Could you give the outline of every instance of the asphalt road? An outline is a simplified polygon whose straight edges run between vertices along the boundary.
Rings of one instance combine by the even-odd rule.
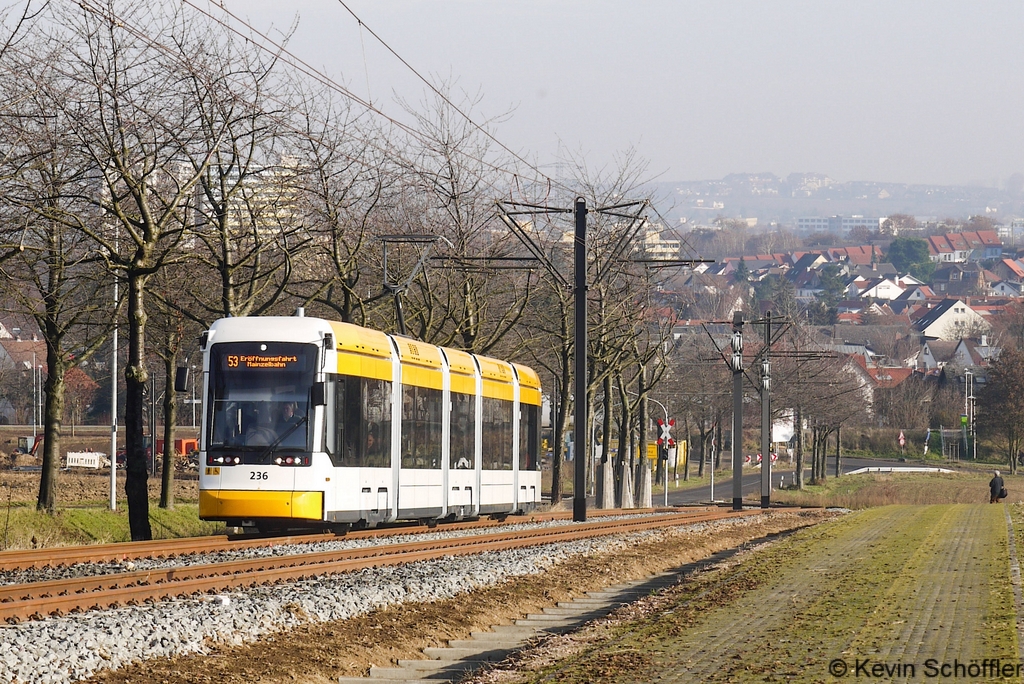
[[[704,503],[712,500],[710,486],[706,485],[699,488],[669,493],[669,505]],[[731,470],[716,471],[714,486],[714,501],[729,503],[733,500],[733,482]],[[865,467],[909,466],[910,464],[887,460],[850,458],[844,457],[841,470],[845,473]],[[772,469],[772,490],[780,488],[780,483],[791,484],[794,479],[794,467],[784,461],[774,465]],[[745,468],[742,480],[743,496],[759,493],[761,484],[761,469]],[[830,477],[834,474],[835,458],[829,458],[827,464],[827,473]],[[658,505],[664,503],[663,494],[655,494],[653,504]],[[810,468],[805,468],[805,481],[810,479]]]

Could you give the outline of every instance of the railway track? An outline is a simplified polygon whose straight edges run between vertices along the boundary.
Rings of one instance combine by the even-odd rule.
[[[77,546],[4,551],[0,552],[0,571],[65,566],[81,563],[119,562],[144,558],[172,558],[190,554],[198,554],[275,546],[283,544],[309,544],[344,539],[373,539],[396,535],[427,534],[441,529],[448,531],[483,529],[511,524],[520,524],[572,519],[572,512],[545,512],[445,524],[441,527],[434,527],[419,523],[401,523],[344,533],[304,533],[280,536],[262,535],[220,535],[139,542],[125,542]],[[609,509],[589,513],[593,519],[642,513],[651,511]],[[716,510],[712,507],[685,509],[692,513]],[[667,511],[679,509],[653,509],[657,511]]]
[[[470,536],[375,545],[356,549],[307,553],[137,571],[0,586],[0,619],[12,623],[28,619],[163,600],[172,598],[296,580],[387,565],[396,565],[448,556],[473,554],[561,542],[759,514],[761,510],[741,511],[708,509],[682,512],[657,512],[651,515],[609,519],[538,529],[485,532],[498,522],[462,525],[463,529],[477,527],[484,533]],[[49,564],[75,562],[68,558],[108,559],[119,560],[128,557],[128,546],[134,558],[204,552],[208,550],[259,546],[311,540],[311,536],[246,540],[218,537],[157,543],[103,545],[102,550],[89,547],[62,550],[48,549]],[[361,537],[410,532],[409,528],[356,533]],[[43,562],[37,551],[25,554],[21,562],[28,564]],[[547,514],[543,516],[524,516],[532,521],[556,519],[568,514]],[[12,553],[0,554],[2,563],[16,562]],[[311,535],[332,539],[335,535]],[[412,530],[428,531],[424,526]],[[458,529],[455,524],[443,529]],[[84,553],[93,548],[94,555]]]

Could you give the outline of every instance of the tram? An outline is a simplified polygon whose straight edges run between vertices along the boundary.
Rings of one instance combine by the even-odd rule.
[[[540,448],[541,388],[538,375],[527,366],[434,345],[354,325],[301,315],[290,317],[240,317],[217,320],[202,337],[204,407],[200,445],[199,518],[226,522],[228,526],[265,530],[307,527],[349,528],[407,519],[437,520],[506,515],[535,509],[541,498]]]

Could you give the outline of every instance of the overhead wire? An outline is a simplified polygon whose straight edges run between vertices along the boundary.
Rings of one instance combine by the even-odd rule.
[[[182,0],[183,3],[261,51],[271,53],[276,58],[329,89],[336,92],[370,112],[383,118],[425,146],[432,142],[419,131],[385,113],[294,55],[281,45],[223,7],[224,12],[268,44],[263,44],[251,35],[247,35],[189,0]],[[98,6],[88,0],[81,0],[78,4],[83,9],[103,18],[143,40],[149,45],[179,59],[179,54],[121,15],[107,8]],[[385,148],[374,138],[364,139],[353,136],[357,140],[386,156],[397,159],[410,168],[416,168],[415,161],[406,158],[397,150],[390,146]],[[515,171],[494,164],[487,160],[462,150],[454,151],[468,160],[476,162],[500,174],[515,174]],[[372,168],[365,160],[339,152],[340,156],[365,168]],[[276,103],[289,110],[294,110],[294,103],[284,101],[272,95],[268,95],[268,100]],[[290,126],[292,132],[316,142],[315,137],[303,131]],[[482,178],[483,182],[496,193],[504,191],[495,186],[492,179]],[[289,125],[284,119],[268,115],[273,120]],[[318,122],[326,126],[326,122]]]
[[[223,6],[217,6],[227,15],[274,48],[274,54],[288,56],[283,61],[307,76],[335,91],[417,139],[421,142],[429,142],[420,131],[388,114],[381,109],[340,84],[293,53],[284,46],[254,27],[248,22]],[[523,163],[545,181],[552,182],[548,176],[513,151],[465,114],[429,82],[423,81],[451,107],[471,125],[497,144],[516,159]],[[258,49],[270,51],[267,47],[198,5],[192,0],[180,0],[185,4],[231,32],[251,42]],[[514,176],[518,172],[494,164],[487,160],[459,149],[458,154],[500,173]],[[365,23],[361,23],[376,39],[381,40]],[[407,62],[398,58],[411,69]]]
[[[298,57],[284,46],[256,28],[222,5],[217,6],[226,15],[250,31],[248,35],[191,0],[180,0],[186,5],[261,51],[270,53],[289,66],[375,115],[380,117],[422,144],[432,142],[420,131],[390,115]],[[360,27],[364,28],[447,105],[467,121],[469,125],[491,140],[512,157],[523,164],[537,175],[537,179],[545,183],[548,189],[555,187],[571,192],[567,186],[553,179],[509,147],[473,119],[427,79],[360,18],[343,0],[338,2],[352,15]],[[116,13],[83,0],[79,5],[84,9],[112,21],[157,48],[171,54],[171,49]],[[522,192],[519,171],[498,165],[464,150],[455,150],[458,154],[498,173],[511,176],[513,180],[509,188],[516,187]],[[396,157],[415,169],[415,164],[392,147],[384,149],[374,140],[360,140],[383,154]],[[341,152],[340,156],[368,168],[365,160],[349,156]],[[270,95],[268,99],[287,107],[294,107],[293,103],[284,102]],[[483,179],[496,193],[505,191],[496,187],[490,179]],[[664,225],[669,225],[653,205],[649,204]],[[698,254],[683,237],[683,242],[692,253]],[[314,139],[303,131],[292,129],[296,133]]]
[[[484,135],[497,144],[508,153],[520,161],[550,183],[555,182],[536,167],[506,145],[485,128],[478,124],[446,95],[416,69],[370,27],[348,6],[344,0],[337,0],[352,16],[358,22],[359,26],[364,28],[387,50],[417,77],[421,81],[450,107]],[[562,186],[566,190],[570,190]]]

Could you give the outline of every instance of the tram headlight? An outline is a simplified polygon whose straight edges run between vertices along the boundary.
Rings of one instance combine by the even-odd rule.
[[[223,455],[207,455],[207,465],[214,466],[226,466],[237,465],[242,462],[241,456]]]
[[[311,462],[311,457],[309,456],[289,455],[291,456],[278,456],[273,459],[273,461],[276,465],[283,466],[309,466]]]

